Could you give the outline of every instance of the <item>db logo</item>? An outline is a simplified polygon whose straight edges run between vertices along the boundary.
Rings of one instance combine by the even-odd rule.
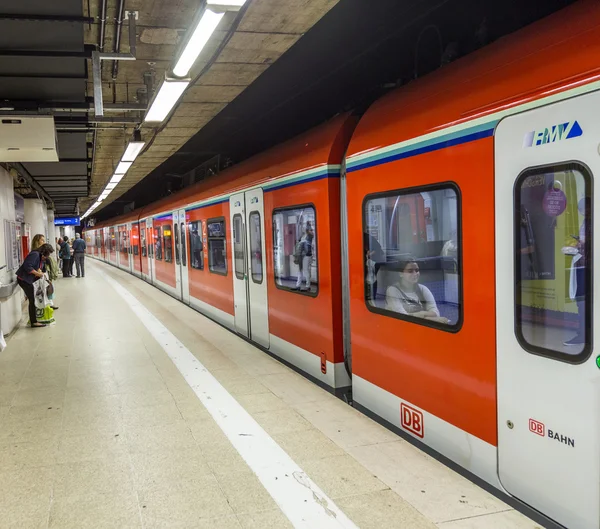
[[[529,427],[530,431],[536,434],[541,436],[545,436],[545,426],[544,424],[533,419],[529,419]]]
[[[421,438],[424,438],[424,430],[423,413],[401,402],[400,412],[401,410],[401,426],[408,431]]]

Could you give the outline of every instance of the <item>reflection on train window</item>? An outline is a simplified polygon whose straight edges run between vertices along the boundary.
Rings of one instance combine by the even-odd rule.
[[[182,264],[183,266],[187,266],[187,256],[186,241],[185,232],[186,228],[185,227],[185,223],[181,223],[180,225],[181,229],[181,250],[182,254],[181,256],[182,260]]]
[[[461,325],[460,250],[460,200],[456,186],[446,184],[368,196],[364,203],[363,232],[363,256],[365,299],[370,310],[446,330],[457,330]]]
[[[147,256],[146,241],[146,229],[142,226],[140,232],[141,242],[142,256]]]
[[[190,241],[190,261],[191,267],[200,270],[204,270],[204,246],[202,240],[202,221],[194,221],[190,223],[189,239]]]
[[[119,251],[124,254],[128,254],[127,233],[125,230],[120,230],[119,233]]]
[[[156,260],[163,260],[163,245],[161,235],[162,226],[156,226],[154,229],[154,235],[155,245],[154,243],[155,251],[155,256]]]
[[[172,231],[171,225],[164,225],[162,228],[163,238],[164,254],[165,262],[172,262],[173,258],[172,237],[171,229]]]
[[[207,220],[208,243],[209,271],[215,273],[223,275],[227,275],[226,252],[226,240],[225,221],[222,219]]]
[[[515,252],[516,256],[515,311],[517,337],[522,346],[530,352],[574,362],[583,361],[591,352],[591,315],[592,225],[591,175],[586,167],[576,162],[527,170],[519,176],[515,188]]]
[[[233,237],[234,259],[234,270],[237,279],[243,280],[245,276],[245,265],[244,238],[242,218],[240,214],[235,214],[233,218]]]
[[[174,225],[175,245],[175,254],[176,264],[179,265],[180,263],[179,242],[180,238],[179,237],[179,230],[178,225],[176,222]]]
[[[256,211],[249,214],[249,235],[250,253],[251,275],[253,281],[258,284],[262,283],[263,277],[262,243],[260,214]]]
[[[281,209],[273,211],[274,271],[275,284],[280,288],[315,295],[318,291],[318,276],[316,230],[316,215],[314,206],[297,206],[289,209]]]

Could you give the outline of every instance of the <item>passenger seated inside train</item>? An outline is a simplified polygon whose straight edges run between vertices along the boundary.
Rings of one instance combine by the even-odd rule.
[[[419,284],[420,273],[419,266],[416,260],[411,257],[400,262],[400,270],[398,282],[393,285],[388,287],[386,291],[386,309],[397,313],[425,319],[446,324],[450,323],[448,318],[441,316],[434,297],[430,289],[423,285]]]

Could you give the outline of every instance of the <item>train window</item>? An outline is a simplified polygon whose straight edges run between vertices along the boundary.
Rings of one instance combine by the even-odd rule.
[[[146,231],[145,227],[141,227],[140,230],[140,237],[141,241],[140,241],[142,253],[142,256],[147,256],[146,241]]]
[[[461,299],[460,228],[460,197],[458,189],[454,184],[444,184],[369,195],[363,202],[363,264],[366,305],[371,311],[448,331],[458,331],[462,322]]]
[[[133,255],[138,256],[139,254],[139,227],[138,223],[133,225],[132,236],[132,241]]]
[[[318,276],[316,227],[316,213],[313,205],[274,210],[273,215],[274,267],[274,275],[276,286],[282,289],[299,292],[309,295],[316,296],[318,292]]]
[[[155,248],[155,256],[156,260],[163,260],[163,245],[161,232],[163,227],[157,225],[154,230]]]
[[[262,283],[263,277],[262,241],[261,226],[261,218],[259,212],[254,211],[249,214],[249,233],[251,276],[253,281],[258,284]]]
[[[175,252],[176,264],[179,265],[180,263],[179,241],[180,240],[179,233],[179,228],[177,223],[174,224],[175,245]]]
[[[190,263],[191,267],[200,270],[204,270],[204,247],[202,239],[202,221],[194,221],[190,223],[189,239],[190,241]]]
[[[181,252],[182,264],[183,266],[187,266],[187,254],[186,241],[185,232],[186,230],[185,223],[182,222],[180,225],[181,229]]]
[[[242,217],[239,213],[233,216],[233,233],[234,255],[234,270],[237,278],[243,280],[245,276],[245,265],[244,238]]]
[[[517,338],[523,348],[529,352],[575,363],[583,361],[589,356],[592,346],[592,193],[591,172],[584,165],[577,162],[527,169],[518,178],[514,189],[515,223],[515,329]]]
[[[226,246],[226,240],[225,221],[222,219],[212,219],[207,221],[209,268],[210,272],[223,275],[227,275]]]
[[[172,235],[172,229],[171,225],[166,225],[162,227],[163,238],[164,256],[165,262],[172,262],[173,258]]]

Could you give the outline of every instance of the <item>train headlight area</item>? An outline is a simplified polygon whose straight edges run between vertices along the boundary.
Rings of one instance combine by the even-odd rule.
[[[594,346],[599,311],[595,308],[595,175],[599,174],[600,4],[592,0],[490,6],[468,1],[427,2],[411,7],[394,1],[366,7],[350,0],[307,5],[302,19],[267,17],[268,0],[185,4],[161,26],[160,6],[136,13],[122,0],[115,6],[100,0],[78,15],[6,14],[0,24],[60,23],[86,30],[97,46],[51,57],[86,64],[92,73],[85,102],[33,107],[7,95],[0,131],[8,148],[0,148],[0,187],[15,200],[4,219],[5,270],[0,268],[1,330],[10,336],[1,357],[7,389],[0,388],[0,420],[7,423],[0,483],[6,482],[8,518],[16,527],[24,523],[14,489],[39,487],[36,511],[48,525],[69,526],[94,517],[98,525],[174,525],[310,527],[556,527],[600,529],[599,358]],[[80,212],[88,273],[82,279],[56,279],[61,308],[48,328],[33,330],[19,324],[21,294],[15,274],[36,235],[71,237]],[[127,86],[141,60],[164,38],[162,67],[150,63],[133,103]],[[91,507],[86,498],[100,495],[115,509]],[[15,45],[0,56],[31,58]],[[130,51],[120,49],[126,33]]]

